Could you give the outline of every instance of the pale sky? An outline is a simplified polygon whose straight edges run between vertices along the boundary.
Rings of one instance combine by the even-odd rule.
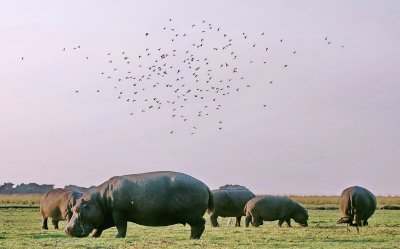
[[[229,0],[217,1],[20,1],[1,1],[0,10],[0,182],[55,184],[58,188],[70,183],[83,186],[98,185],[113,176],[161,170],[170,170],[184,172],[201,180],[213,189],[225,184],[241,184],[260,194],[339,194],[347,186],[360,185],[377,194],[400,195],[400,83],[400,28],[400,1],[235,1]],[[198,87],[189,71],[182,70],[183,79],[177,83],[172,72],[164,80],[152,78],[145,83],[146,91],[133,96],[131,80],[116,82],[129,71],[140,76],[138,55],[145,55],[146,47],[154,57],[158,48],[169,53],[168,63],[176,69],[183,66],[182,59],[187,49],[197,58],[208,58],[212,69],[214,85],[227,85],[234,66],[239,71],[231,82],[230,96],[219,96],[214,103],[211,92],[204,100],[189,99],[176,118],[172,118],[171,106],[164,102],[162,109],[140,112],[149,105],[144,100],[155,96],[160,100],[166,100],[174,94],[162,85],[170,83],[194,89]],[[222,47],[225,43],[224,32],[234,44],[225,51],[233,51],[239,57],[224,69],[218,66],[230,57],[221,51],[213,51],[212,46]],[[200,44],[203,37],[205,48],[196,49],[191,43]],[[199,118],[195,116],[199,110],[210,115]],[[207,78],[203,68],[199,72],[200,78]],[[186,122],[179,120],[179,114],[189,118]],[[131,64],[125,63],[124,55],[133,60]],[[143,66],[152,61],[149,57],[143,59]],[[125,100],[138,97],[135,104]],[[124,91],[122,100],[117,99],[120,91]],[[151,88],[156,82],[161,84],[156,88]],[[219,111],[214,107],[221,104]]]

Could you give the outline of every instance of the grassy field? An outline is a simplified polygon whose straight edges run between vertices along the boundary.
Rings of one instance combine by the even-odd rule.
[[[100,238],[70,238],[61,230],[55,230],[49,225],[49,231],[41,230],[41,218],[37,208],[0,208],[0,248],[329,248],[400,248],[400,211],[392,210],[377,210],[375,214],[370,220],[370,226],[361,228],[358,235],[353,227],[348,231],[345,225],[335,225],[336,221],[340,218],[338,210],[310,210],[309,228],[302,228],[296,224],[291,228],[285,227],[279,228],[276,222],[267,222],[259,228],[250,227],[250,228],[227,226],[227,218],[219,219],[221,227],[217,228],[210,227],[208,216],[206,216],[207,222],[205,232],[200,240],[189,240],[190,226],[177,225],[166,227],[143,227],[129,222],[127,237],[123,239],[115,239],[116,228],[107,229]],[[60,228],[66,225],[62,222]]]
[[[337,209],[339,204],[339,196],[289,196],[290,198],[308,208],[313,209],[320,207],[324,207],[333,209]],[[41,195],[37,194],[15,195],[0,195],[0,207],[3,206],[39,206]],[[398,196],[393,197],[389,196],[378,196],[377,198],[378,206],[388,206],[386,205],[395,206],[400,206],[400,197]]]

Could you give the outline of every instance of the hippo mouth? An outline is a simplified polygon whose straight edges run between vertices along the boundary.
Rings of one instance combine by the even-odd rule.
[[[66,228],[65,230],[66,234],[70,237],[75,237],[80,238],[87,237],[90,233],[91,232],[86,232],[84,229],[74,230]]]

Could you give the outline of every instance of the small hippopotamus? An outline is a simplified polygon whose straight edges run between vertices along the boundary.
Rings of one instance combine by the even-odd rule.
[[[376,199],[374,195],[368,190],[362,187],[357,186],[353,186],[345,189],[342,193],[340,199],[340,210],[343,217],[336,223],[346,223],[352,226],[357,226],[357,232],[359,232],[359,226],[368,226],[368,220],[374,213],[376,209],[377,205]]]
[[[247,202],[256,196],[250,191],[246,188],[242,186],[234,185],[225,185],[216,190],[212,191],[214,198],[214,210],[207,210],[210,216],[210,222],[213,227],[218,227],[219,225],[217,219],[219,216],[224,217],[236,217],[236,222],[235,226],[238,227],[240,226],[241,218],[244,214],[243,213],[243,209]]]
[[[181,173],[169,171],[164,171],[160,172],[153,172],[112,177],[107,181],[85,193],[77,202],[73,209],[73,214],[71,219],[65,228],[65,232],[72,237],[87,237],[91,232],[93,237],[99,237],[105,229],[116,226],[118,232],[116,238],[122,238],[126,236],[127,226],[127,222],[132,222],[146,226],[166,226],[176,224],[189,224],[191,227],[190,239],[199,239],[205,228],[205,220],[203,217],[207,208],[212,210],[214,206],[213,197],[210,189],[201,181],[188,175]]]
[[[77,199],[79,199],[83,194],[75,191],[58,188],[49,191],[43,195],[40,201],[40,213],[42,217],[42,229],[48,229],[47,221],[49,217],[52,218],[52,223],[55,229],[59,229],[58,224],[60,220],[65,220],[69,221],[72,216],[72,208],[76,203]]]
[[[291,219],[298,223],[302,226],[307,227],[308,225],[308,214],[305,208],[300,205],[292,200],[286,197],[281,197],[264,195],[266,196],[262,196],[256,197],[248,201],[244,209],[244,212],[246,216],[245,224],[247,228],[251,222],[253,226],[257,227],[263,224],[263,221],[273,221],[277,220],[280,228],[285,221],[290,228],[291,226]]]

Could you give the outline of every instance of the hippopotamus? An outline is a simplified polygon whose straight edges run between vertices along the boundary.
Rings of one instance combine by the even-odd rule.
[[[307,227],[308,225],[308,214],[305,208],[300,205],[287,197],[281,197],[264,195],[266,196],[262,196],[256,197],[248,201],[244,209],[244,212],[246,216],[245,223],[246,227],[248,227],[250,222],[256,227],[263,224],[263,221],[270,221],[279,220],[278,225],[280,228],[285,221],[290,228],[291,226],[291,219],[298,223],[302,226]]]
[[[359,226],[364,226],[368,225],[368,220],[374,213],[376,209],[377,205],[376,199],[374,195],[368,190],[362,187],[357,186],[353,186],[345,189],[342,193],[340,199],[340,210],[343,217],[336,223],[346,223],[352,226],[357,226],[357,232],[359,232]]]
[[[116,238],[122,238],[126,236],[127,228],[127,221],[146,226],[166,226],[176,224],[189,224],[191,227],[190,239],[199,239],[205,228],[205,220],[203,217],[207,208],[212,210],[214,206],[213,197],[210,189],[201,181],[191,176],[182,173],[169,171],[161,171],[112,177],[107,181],[92,189],[81,197],[73,208],[73,214],[71,219],[65,228],[65,232],[72,237],[87,237],[90,233],[94,237],[99,237],[105,229],[116,226],[118,232]]]
[[[236,221],[235,226],[238,227],[240,226],[241,218],[244,214],[243,213],[243,209],[247,202],[256,196],[250,191],[246,188],[242,186],[234,185],[227,185],[212,191],[214,198],[214,210],[207,210],[210,216],[210,222],[213,227],[218,227],[219,225],[217,220],[218,216],[225,217],[236,217]]]
[[[65,220],[69,221],[72,215],[72,208],[76,203],[77,199],[79,199],[83,194],[79,192],[60,188],[57,188],[50,191],[43,195],[40,201],[40,213],[42,217],[42,229],[48,229],[48,225],[47,223],[48,217],[52,218],[52,223],[55,229],[58,229],[58,222],[61,220]]]

